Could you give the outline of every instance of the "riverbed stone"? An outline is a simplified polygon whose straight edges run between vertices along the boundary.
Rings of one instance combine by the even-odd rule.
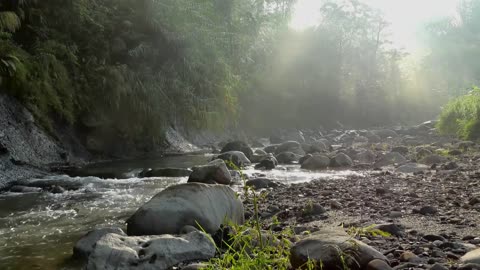
[[[220,159],[225,161],[226,165],[231,169],[237,169],[242,168],[251,164],[251,162],[243,152],[237,151],[229,151],[231,152],[226,152],[221,154],[216,157],[216,159]]]
[[[224,161],[220,159],[212,161],[205,165],[201,166],[197,166],[192,168],[192,172],[189,177],[188,182],[211,183],[217,183],[227,185],[231,183],[231,175]]]
[[[283,152],[279,154],[275,156],[275,157],[279,163],[280,164],[291,164],[299,161],[301,157],[301,156],[296,154],[292,152]]]
[[[330,166],[338,168],[344,168],[353,166],[353,162],[351,158],[347,155],[344,153],[338,153],[336,156],[331,159]]]
[[[259,163],[255,165],[255,169],[259,169],[270,170],[274,169],[278,164],[278,162],[276,158],[273,155],[269,154],[269,155],[263,158]]]
[[[128,235],[146,235],[177,234],[181,231],[183,227],[188,225],[203,229],[209,233],[215,233],[225,221],[230,221],[236,224],[243,224],[244,220],[244,210],[242,202],[237,198],[236,194],[230,187],[223,185],[213,185],[198,183],[188,183],[169,187],[156,195],[152,199],[137,210],[127,221],[127,231]]]
[[[310,157],[303,162],[301,166],[302,169],[311,170],[322,170],[327,168],[330,164],[330,160],[327,156],[321,155],[315,155]]]
[[[73,249],[73,258],[79,259],[86,260],[94,249],[96,242],[106,235],[109,234],[116,234],[122,236],[127,236],[122,229],[115,227],[106,228],[96,229],[89,232],[80,239],[75,245]]]
[[[431,154],[433,155],[429,155],[421,159],[419,162],[423,164],[430,165],[443,163],[448,161],[448,159],[447,158],[436,154]]]
[[[284,152],[290,152],[301,156],[305,155],[305,152],[302,147],[300,143],[296,141],[288,141],[281,144],[276,148],[275,152],[277,155]]]
[[[201,232],[195,231],[182,236],[163,235],[159,236],[129,237],[116,234],[107,234],[97,241],[93,250],[88,259],[86,270],[127,270],[131,269],[158,270],[165,270],[182,262],[187,262],[195,260],[207,260],[211,258],[215,255],[215,246],[208,236]]]
[[[235,141],[227,143],[221,150],[221,153],[224,153],[234,151],[239,151],[243,153],[249,159],[251,159],[253,155],[254,152],[253,151],[247,143],[242,141]]]
[[[463,256],[460,259],[461,262],[465,264],[479,264],[480,266],[480,248],[478,249],[476,249],[467,253]]]
[[[324,269],[336,269],[337,266],[342,265],[341,260],[341,252],[349,256],[344,256],[347,265],[349,269],[365,269],[369,262],[375,259],[379,259],[384,261],[388,260],[385,256],[375,249],[362,242],[351,237],[342,230],[337,228],[324,228],[319,231],[314,233],[310,236],[296,243],[291,249],[290,261],[295,270],[306,264],[309,259],[314,261],[318,266],[321,261]],[[319,266],[314,269],[320,269]]]

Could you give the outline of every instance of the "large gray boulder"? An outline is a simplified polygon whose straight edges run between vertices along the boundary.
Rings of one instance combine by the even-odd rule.
[[[275,156],[276,160],[281,164],[294,164],[292,163],[297,162],[300,160],[301,156],[291,152],[283,152]]]
[[[278,146],[275,151],[276,154],[279,154],[285,152],[291,152],[297,155],[301,155],[301,156],[305,155],[305,151],[303,149],[301,144],[295,141],[288,141],[278,145]]]
[[[221,150],[221,154],[222,153],[233,151],[238,151],[243,152],[248,159],[251,159],[253,155],[253,151],[248,144],[242,141],[233,141],[235,142],[230,142],[225,145]]]
[[[303,162],[301,166],[302,169],[311,170],[322,170],[327,168],[330,164],[330,160],[327,156],[321,155],[315,155],[310,157]]]
[[[231,175],[224,161],[220,159],[212,161],[205,165],[193,167],[193,171],[189,177],[188,182],[209,183],[207,184],[216,183],[223,184],[227,185],[231,183]]]
[[[122,236],[126,236],[122,229],[114,227],[104,228],[93,230],[89,232],[80,239],[75,245],[73,249],[73,257],[77,259],[82,259],[86,260],[89,256],[94,248],[97,241],[99,240],[104,236],[108,234],[116,234]]]
[[[86,270],[166,270],[182,262],[187,262],[195,260],[207,260],[214,257],[216,249],[213,243],[207,235],[198,231],[194,231],[182,236],[163,235],[159,236],[131,237],[127,237],[116,234],[108,234],[97,241],[93,250],[88,259]]]
[[[217,158],[225,161],[227,165],[230,169],[235,169],[242,168],[251,164],[251,161],[247,158],[243,152],[237,151],[229,151],[231,152],[226,152],[219,155]]]
[[[259,169],[270,170],[274,169],[278,164],[278,162],[276,158],[272,155],[270,154],[264,158],[256,165],[255,164],[255,169]]]
[[[207,232],[212,234],[216,232],[225,221],[230,221],[236,224],[242,224],[244,221],[244,210],[242,202],[237,198],[236,194],[230,187],[222,185],[212,185],[197,183],[187,183],[179,185],[172,186],[162,191],[141,207],[127,221],[127,231],[128,235],[147,235],[176,234],[180,233],[183,227],[187,226],[200,227]]]
[[[342,265],[342,257],[347,269],[365,269],[369,262],[375,259],[386,261],[387,259],[382,253],[360,241],[353,238],[340,229],[334,228],[325,228],[296,243],[291,249],[290,261],[294,269],[298,269],[304,266],[310,259],[317,265],[323,264],[323,269],[336,269]]]
[[[351,158],[347,155],[343,153],[338,153],[335,157],[331,159],[331,164],[329,164],[333,167],[339,168],[344,167],[349,167],[353,166],[353,162]]]

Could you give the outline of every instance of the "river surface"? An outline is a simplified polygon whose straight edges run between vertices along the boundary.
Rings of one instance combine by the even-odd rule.
[[[110,171],[114,170],[121,174],[133,177],[125,179],[102,179],[95,177],[70,177],[65,175],[48,177],[41,179],[32,179],[28,182],[43,181],[50,181],[54,183],[60,181],[80,185],[79,189],[57,194],[46,192],[18,193],[8,192],[0,194],[0,270],[21,270],[40,269],[45,270],[68,269],[81,269],[80,265],[69,260],[75,242],[83,235],[92,229],[110,226],[125,227],[125,221],[139,207],[163,189],[171,185],[187,182],[187,177],[171,178],[160,177],[150,178],[138,178],[133,176],[142,169],[152,167],[157,168],[168,167],[187,168],[205,163],[212,158],[207,155],[197,155],[195,156],[176,156],[156,159],[100,163],[90,167],[90,171]],[[316,173],[300,170],[298,165],[284,166],[268,172],[247,169],[243,171],[246,176],[263,173],[267,177],[286,183],[297,183],[310,181],[314,179],[327,179],[340,178],[357,173],[350,171],[335,171]]]

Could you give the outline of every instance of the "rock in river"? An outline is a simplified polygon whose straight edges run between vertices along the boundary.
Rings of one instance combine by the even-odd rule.
[[[211,183],[216,183],[223,184],[227,185],[231,183],[231,175],[224,161],[219,159],[209,162],[208,164],[201,166],[193,167],[193,171],[190,175],[188,182]]]
[[[182,262],[187,262],[195,260],[206,260],[212,258],[215,254],[215,246],[208,236],[201,232],[195,231],[188,234],[178,237],[170,235],[155,236],[135,237],[122,236],[117,234],[108,234],[97,241],[93,250],[88,259],[86,270],[122,270],[139,269],[150,270],[166,270]]]
[[[237,151],[229,151],[231,152],[226,152],[219,155],[217,158],[225,161],[230,169],[237,169],[251,164],[251,162],[246,156],[243,152]]]
[[[228,143],[221,149],[221,153],[223,153],[233,151],[238,151],[243,152],[248,159],[251,159],[253,155],[253,151],[248,144],[242,141],[234,141]]]
[[[327,156],[321,155],[315,155],[310,157],[303,162],[301,166],[302,169],[313,170],[319,170],[326,169],[330,164],[330,160]]]
[[[239,224],[244,223],[244,210],[242,202],[238,199],[235,193],[230,187],[222,185],[212,185],[197,183],[187,183],[179,185],[172,186],[162,191],[155,196],[148,202],[138,209],[134,215],[127,220],[128,225],[127,230],[128,235],[147,235],[176,234],[180,233],[183,227],[187,226],[199,227],[199,224],[207,233],[215,233],[226,220]]]
[[[104,236],[108,234],[116,234],[122,236],[126,236],[122,229],[114,227],[109,228],[104,228],[93,230],[89,232],[78,241],[74,247],[73,252],[73,257],[80,259],[87,259],[91,253],[95,246],[96,242]]]
[[[192,172],[192,170],[180,168],[161,168],[157,169],[146,169],[142,171],[139,175],[139,177],[185,177],[189,176]]]

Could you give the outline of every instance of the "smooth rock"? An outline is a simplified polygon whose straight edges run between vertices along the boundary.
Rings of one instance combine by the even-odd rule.
[[[480,248],[478,249],[476,249],[467,253],[463,256],[460,259],[461,262],[465,264],[480,264]]]
[[[242,141],[234,141],[228,143],[221,149],[221,153],[224,153],[234,151],[238,151],[244,153],[244,155],[248,158],[246,159],[251,159],[253,155],[253,151],[248,144]]]
[[[193,167],[193,170],[189,177],[188,182],[211,183],[216,183],[223,184],[227,185],[231,183],[231,175],[224,161],[219,159],[210,162],[206,165]]]
[[[73,249],[73,257],[79,259],[87,259],[93,250],[96,243],[99,240],[103,237],[108,234],[115,234],[123,236],[126,236],[122,229],[115,227],[107,228],[96,229],[89,232],[80,239],[75,245]]]
[[[197,183],[188,183],[169,187],[156,195],[152,199],[137,210],[134,215],[127,220],[127,231],[128,235],[149,235],[172,234],[178,234],[184,226],[188,225],[202,229],[209,233],[215,233],[225,221],[230,221],[236,224],[243,224],[244,220],[244,210],[242,202],[237,198],[236,194],[230,187],[222,185],[212,185]]]
[[[225,161],[226,165],[231,169],[238,169],[242,168],[251,164],[251,162],[243,152],[237,151],[232,151],[228,152],[225,152],[217,156],[216,159],[220,159]]]
[[[351,158],[347,155],[343,153],[338,153],[335,157],[331,159],[330,166],[338,168],[345,167],[349,167],[353,166],[353,162]]]
[[[216,251],[215,246],[208,236],[201,232],[196,231],[180,237],[176,237],[171,235],[136,237],[121,236],[116,234],[107,234],[98,241],[88,259],[86,270],[129,270],[133,269],[137,270],[165,270],[182,262],[187,262],[195,260],[207,260],[213,257]]]
[[[303,169],[310,170],[322,170],[327,168],[330,164],[330,160],[327,156],[321,155],[315,155],[310,157],[301,164],[301,168]]]

